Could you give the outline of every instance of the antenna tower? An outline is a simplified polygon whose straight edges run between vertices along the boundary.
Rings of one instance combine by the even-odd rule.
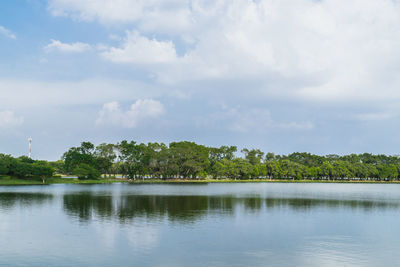
[[[28,157],[31,158],[31,148],[32,138],[30,137],[28,138],[29,148]]]

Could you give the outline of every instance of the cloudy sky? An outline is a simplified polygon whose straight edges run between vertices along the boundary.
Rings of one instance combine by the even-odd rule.
[[[0,4],[0,152],[16,155],[26,154],[28,136],[33,137],[33,154],[35,158],[58,159],[66,149],[87,140],[98,144],[102,142],[117,142],[124,139],[146,142],[154,141],[163,142],[187,140],[211,146],[234,145],[279,153],[305,151],[319,154],[374,153],[398,154],[400,145],[400,2],[394,0],[131,0],[3,0]]]

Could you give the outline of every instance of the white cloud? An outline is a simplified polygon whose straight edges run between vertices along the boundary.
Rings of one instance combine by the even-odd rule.
[[[226,114],[229,119],[230,116],[231,121],[229,124],[229,129],[233,131],[239,132],[243,132],[258,131],[261,129],[265,129],[271,127],[273,123],[269,110],[263,109],[250,109],[246,110],[230,109]]]
[[[103,57],[113,62],[122,63],[142,64],[163,63],[173,63],[177,58],[175,49],[174,44],[170,41],[162,42],[164,41],[158,41],[154,39],[150,40],[145,37],[141,36],[138,32],[128,32],[125,40],[123,43],[121,48],[115,48],[113,47],[102,53]]]
[[[378,112],[374,113],[364,113],[355,115],[355,119],[362,121],[380,121],[389,120],[393,118],[395,114],[387,113]]]
[[[277,127],[282,129],[297,130],[310,130],[314,129],[314,125],[312,122],[308,121],[301,121],[303,122],[299,122],[277,123],[276,125]]]
[[[295,3],[289,0],[277,1],[271,0],[249,1],[245,0],[231,1],[226,0],[208,1],[189,0],[185,1],[134,1],[122,0],[112,3],[112,7],[106,8],[108,1],[103,0],[81,1],[54,0],[50,2],[49,9],[54,13],[111,23],[137,22],[142,34],[129,32],[119,47],[112,47],[101,54],[114,63],[145,63],[164,62],[164,65],[146,69],[156,75],[158,82],[175,85],[194,82],[198,80],[239,80],[253,83],[257,81],[255,88],[262,89],[261,94],[309,101],[331,103],[358,101],[370,105],[384,105],[388,102],[400,100],[398,71],[396,66],[400,59],[398,48],[400,41],[400,6],[396,1],[386,0],[379,1],[375,0],[326,0],[322,1],[300,0]],[[166,14],[172,10],[186,12],[184,27],[177,27],[168,33],[172,41],[162,41],[147,38],[145,34],[155,36],[166,33],[162,28],[142,26],[151,22],[158,26],[164,22]],[[185,41],[184,56],[177,57],[173,41]],[[265,86],[271,84],[271,79],[275,86]]]
[[[224,107],[222,111],[216,112],[212,115],[199,119],[198,124],[199,127],[214,128],[221,128],[221,127],[233,132],[244,133],[262,133],[272,129],[296,131],[311,130],[314,128],[314,124],[309,121],[300,121],[280,122],[273,119],[269,110],[264,108],[245,108],[241,107],[233,108]]]
[[[139,82],[133,81],[116,80],[99,78],[92,78],[92,79],[73,81],[45,81],[25,80],[21,81],[13,80],[4,80],[0,79],[0,85],[2,97],[0,99],[0,106],[6,109],[11,109],[36,108],[45,106],[54,107],[60,107],[82,105],[96,105],[105,103],[113,99],[119,101],[123,101],[130,98],[134,95],[139,98],[150,98],[164,95],[159,87],[154,86]]]
[[[8,38],[12,39],[16,39],[16,35],[12,32],[4,27],[0,25],[0,34],[1,34],[7,37]]]
[[[102,109],[99,113],[99,116],[96,121],[96,125],[109,125],[120,126],[126,128],[133,128],[137,127],[140,122],[144,120],[149,120],[157,118],[161,116],[165,112],[164,107],[161,103],[155,100],[149,99],[140,99],[133,103],[127,111],[122,110],[118,102],[111,102],[104,104]]]
[[[18,116],[12,111],[7,110],[3,111],[0,111],[0,128],[6,129],[11,128],[13,128],[19,126],[23,124],[24,119],[22,116]]]
[[[279,1],[273,0],[217,0],[213,1],[195,0],[118,0],[114,1],[98,0],[49,0],[49,9],[53,15],[67,16],[76,20],[93,21],[103,24],[108,34],[115,34],[122,37],[104,40],[104,46],[96,51],[101,58],[114,64],[111,75],[119,75],[128,79],[142,79],[155,87],[160,87],[159,95],[144,96],[131,93],[137,98],[164,99],[161,90],[179,96],[186,96],[185,100],[170,99],[171,113],[179,110],[183,123],[196,116],[200,101],[211,102],[209,107],[223,102],[242,107],[218,111],[211,109],[203,113],[205,118],[199,118],[199,125],[206,129],[215,129],[227,132],[245,132],[250,136],[253,130],[257,132],[306,131],[323,124],[320,130],[327,134],[325,140],[338,140],[342,137],[333,136],[334,131],[348,126],[348,132],[360,132],[366,125],[365,121],[388,121],[395,125],[400,113],[400,78],[398,74],[400,58],[400,2],[391,0],[283,0]],[[127,111],[118,106],[116,110],[110,112],[119,125],[123,125],[123,116]],[[342,145],[342,151],[349,150],[348,139],[335,143],[326,141],[328,146],[335,150]],[[113,99],[121,103],[128,100],[109,96],[102,103],[106,103]],[[316,137],[311,130],[309,143],[311,148]],[[291,118],[290,110],[300,110]],[[120,30],[128,30],[124,38]],[[397,141],[386,137],[387,143]],[[339,121],[354,122],[341,125]],[[194,108],[187,108],[192,102]],[[295,135],[290,142],[295,143]]]
[[[55,16],[69,16],[76,20],[90,21],[97,20],[104,24],[116,24],[138,23],[141,29],[155,30],[155,29],[167,32],[181,30],[188,28],[191,22],[191,15],[189,1],[185,0],[166,0],[162,1],[156,0],[116,0],[112,1],[106,0],[49,0],[48,10]]]
[[[63,43],[57,40],[51,40],[51,43],[45,46],[44,49],[46,52],[50,52],[55,50],[66,53],[81,53],[91,49],[92,47],[88,44],[80,42],[70,43],[72,44],[64,43]]]
[[[17,69],[0,79],[1,94],[0,103],[1,110],[11,110],[25,116],[25,121],[39,132],[43,127],[54,121],[54,126],[49,132],[49,136],[60,136],[55,133],[58,129],[69,129],[64,133],[73,136],[75,141],[83,136],[99,140],[104,138],[104,130],[93,133],[91,127],[78,127],[94,121],[103,104],[114,100],[121,105],[106,106],[98,124],[122,126],[114,127],[117,134],[109,138],[119,139],[125,133],[143,134],[145,122],[132,115],[133,123],[127,119],[130,108],[121,104],[135,99],[156,99],[169,106],[168,113],[161,117],[168,121],[164,134],[149,133],[146,138],[162,140],[197,138],[206,142],[216,142],[215,132],[221,133],[223,141],[240,144],[260,133],[284,132],[288,140],[286,150],[296,149],[300,146],[317,151],[349,151],[355,146],[348,145],[353,134],[355,139],[363,135],[367,150],[393,151],[399,116],[400,80],[398,73],[400,58],[400,6],[398,1],[386,0],[255,0],[164,0],[48,0],[48,9],[54,16],[66,16],[75,20],[56,36],[50,36],[42,47],[49,44],[48,51],[90,51],[100,57],[71,57],[66,62],[64,57],[46,57],[40,62],[41,54],[20,58]],[[77,26],[77,21],[91,28],[105,27],[94,35],[103,39],[96,43],[76,45],[76,41],[89,42],[84,39],[71,40],[64,35]],[[384,121],[391,130],[375,131],[366,121]],[[282,146],[278,146],[281,135],[270,139],[254,138],[254,143],[271,142],[279,152]],[[219,103],[228,103],[234,110],[218,110]],[[202,117],[202,128],[192,127],[197,121],[195,116]],[[349,134],[344,138],[335,134],[339,128]],[[10,55],[3,64],[13,65],[14,56]],[[136,124],[137,131],[122,129]],[[244,133],[241,138],[234,140],[237,132]],[[316,149],[314,139],[323,140]],[[320,126],[318,131],[306,131]],[[32,53],[36,44],[31,44]],[[15,47],[14,52],[24,47]],[[59,120],[59,117],[72,119]]]

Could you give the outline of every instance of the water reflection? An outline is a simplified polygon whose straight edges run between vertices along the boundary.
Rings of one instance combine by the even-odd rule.
[[[368,212],[376,210],[399,209],[400,203],[395,202],[364,200],[346,200],[324,199],[300,198],[265,198],[258,196],[246,197],[224,196],[195,196],[141,195],[126,195],[118,196],[100,195],[90,192],[82,192],[78,194],[67,194],[63,196],[63,208],[68,215],[78,219],[82,222],[89,221],[95,217],[102,220],[117,220],[121,223],[129,223],[133,221],[137,218],[153,220],[161,220],[166,219],[171,222],[188,223],[194,222],[209,214],[218,214],[224,216],[233,216],[237,211],[242,210],[246,212],[256,213],[262,210],[267,212],[278,209],[290,209],[294,211],[305,212],[320,208],[339,209],[350,209]]]
[[[63,209],[69,217],[77,218],[82,222],[89,221],[95,217],[104,220],[117,220],[123,223],[128,223],[137,218],[146,218],[152,220],[161,220],[166,219],[172,222],[194,222],[211,213],[216,213],[225,216],[233,216],[239,209],[246,212],[255,213],[263,210],[267,212],[278,209],[291,209],[292,211],[305,212],[320,208],[358,210],[368,212],[400,208],[400,202],[387,200],[350,200],[302,198],[271,198],[260,196],[239,197],[234,195],[210,196],[193,195],[189,196],[169,195],[115,195],[111,192],[100,193],[92,191],[83,191],[72,193],[62,194]],[[8,210],[18,206],[23,207],[38,206],[55,201],[56,197],[51,194],[35,192],[2,192],[0,196],[0,210]]]
[[[347,200],[325,199],[301,199],[297,198],[289,199],[274,198],[272,199],[266,199],[265,201],[267,208],[289,207],[294,210],[305,211],[310,210],[316,208],[328,208],[332,209],[339,208],[348,208],[358,210],[370,211],[375,210],[398,209],[400,208],[400,203],[396,202],[377,201],[365,200]]]
[[[221,200],[219,201],[215,198],[211,199],[206,196],[165,196],[131,195],[116,197],[98,195],[94,195],[87,192],[87,193],[64,195],[64,209],[68,215],[79,218],[82,221],[88,221],[94,216],[103,219],[117,219],[122,223],[126,223],[130,222],[136,218],[146,218],[154,220],[159,220],[166,218],[171,221],[188,222],[193,222],[200,218],[212,210],[232,210],[232,204],[228,205],[228,201]]]
[[[400,196],[399,185],[380,186],[376,185],[351,185],[251,184],[214,184],[207,186],[152,185],[134,186],[122,185],[94,185],[90,186],[66,185],[23,187],[6,187],[0,194],[0,266],[28,266],[35,262],[37,266],[166,266],[269,266],[390,266],[397,265],[400,260],[396,253],[400,247],[398,236],[400,232],[396,224],[400,219]]]
[[[102,218],[110,218],[114,216],[113,201],[112,196],[102,196],[94,195],[89,192],[85,192],[78,194],[68,194],[63,196],[63,203],[64,209],[69,216],[77,217],[82,221],[87,221],[91,219],[94,214]]]
[[[11,209],[17,206],[26,207],[28,207],[34,205],[42,205],[46,203],[50,202],[54,199],[52,194],[39,193],[17,192],[6,192],[4,193],[0,193],[0,206],[1,210],[6,210]]]

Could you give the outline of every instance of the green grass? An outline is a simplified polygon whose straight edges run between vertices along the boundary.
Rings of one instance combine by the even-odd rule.
[[[386,184],[391,183],[395,184],[400,183],[400,181],[365,181],[349,180],[351,181],[343,180],[302,180],[280,179],[249,179],[245,180],[223,179],[218,180],[214,179],[168,179],[164,180],[160,179],[151,179],[139,180],[129,181],[130,183],[141,184],[160,184],[165,183],[169,184],[190,183],[200,183],[198,184],[205,183],[339,183],[358,184],[362,183],[373,184]]]
[[[143,180],[139,179],[135,180],[118,179],[112,178],[103,178],[96,180],[79,180],[75,178],[68,178],[54,177],[46,179],[46,183],[44,185],[55,184],[106,184],[122,182],[128,182],[134,184],[173,184],[194,183],[198,184],[217,183],[337,183],[360,184],[360,183],[367,184],[398,184],[400,181],[358,181],[350,180],[352,181],[340,180],[296,180],[276,179],[272,180],[266,179],[252,179],[244,180],[222,179],[217,180],[215,179],[168,179],[164,180],[160,179],[147,179]],[[23,179],[7,176],[0,176],[0,186],[7,185],[43,185],[42,181],[39,179]]]
[[[126,180],[120,179],[112,179],[106,178],[108,179],[88,180],[79,180],[75,178],[66,178],[54,177],[52,178],[47,178],[45,183],[44,185],[55,184],[102,184],[122,182],[126,182]],[[41,180],[39,178],[37,179],[22,179],[14,177],[6,176],[0,176],[0,186],[3,185],[43,185],[43,184]]]
[[[38,185],[42,184],[42,182],[38,180],[32,180],[18,179],[13,177],[7,176],[1,176],[0,179],[0,185]]]

